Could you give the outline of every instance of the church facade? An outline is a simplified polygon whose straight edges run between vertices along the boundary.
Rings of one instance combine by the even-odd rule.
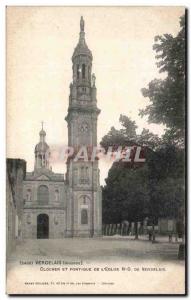
[[[76,161],[74,157],[70,157],[67,162],[67,170],[66,175],[54,173],[49,164],[49,159],[51,154],[51,150],[46,142],[46,133],[42,127],[40,134],[40,140],[35,149],[35,163],[33,172],[27,172],[23,184],[23,202],[22,225],[22,237],[31,239],[46,238],[85,237],[101,236],[102,232],[102,198],[99,180],[99,175],[98,160],[92,161],[89,158],[87,161],[81,160]],[[100,111],[97,107],[95,76],[92,72],[92,54],[85,42],[84,21],[81,16],[80,25],[80,32],[79,41],[73,53],[72,60],[73,79],[70,85],[70,89],[68,113],[65,119],[68,126],[68,146],[73,148],[75,154],[80,147],[92,147],[97,146],[97,121]]]

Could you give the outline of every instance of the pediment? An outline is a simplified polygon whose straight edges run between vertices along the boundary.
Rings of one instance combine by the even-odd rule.
[[[40,175],[40,176],[35,179],[37,180],[49,180],[51,179],[47,176],[43,174],[44,175]]]

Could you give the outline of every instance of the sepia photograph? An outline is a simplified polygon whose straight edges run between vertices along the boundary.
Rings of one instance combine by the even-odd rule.
[[[182,6],[6,6],[6,293],[10,295],[58,294],[65,295],[185,295],[187,291],[186,282],[187,216],[186,211],[186,90],[187,10]]]

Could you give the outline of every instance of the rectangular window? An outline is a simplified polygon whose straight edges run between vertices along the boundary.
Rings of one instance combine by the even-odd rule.
[[[85,79],[85,64],[83,64],[82,67],[82,78]]]
[[[79,65],[77,65],[77,79],[79,79],[79,72],[80,74],[79,69]]]

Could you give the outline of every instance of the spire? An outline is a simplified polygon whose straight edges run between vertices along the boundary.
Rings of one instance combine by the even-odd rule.
[[[40,132],[39,131],[40,138],[40,142],[45,142],[45,139],[46,133],[43,128],[44,121],[43,123],[43,121],[41,122],[42,128]]]
[[[81,16],[80,23],[80,32],[84,32],[85,23],[83,17],[84,16]]]
[[[81,55],[85,55],[90,57],[91,60],[92,58],[92,54],[90,50],[89,50],[85,40],[85,30],[84,32],[85,23],[82,15],[80,21],[80,26],[79,41],[74,51],[72,58],[73,59],[77,56]]]
[[[81,16],[80,23],[80,32],[79,43],[81,44],[85,44],[85,34],[84,29],[85,23],[83,17],[84,16]]]

